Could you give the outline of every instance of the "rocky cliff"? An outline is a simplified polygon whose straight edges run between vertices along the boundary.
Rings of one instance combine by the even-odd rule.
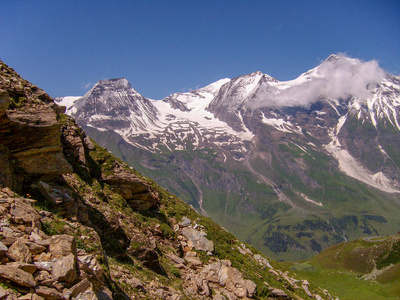
[[[253,248],[240,242],[232,235],[208,218],[199,215],[185,203],[133,169],[90,140],[76,123],[42,90],[23,79],[12,69],[0,61],[0,299],[246,299],[250,298],[261,299],[277,298],[286,299],[330,298],[329,294],[286,271],[277,263],[266,258]]]

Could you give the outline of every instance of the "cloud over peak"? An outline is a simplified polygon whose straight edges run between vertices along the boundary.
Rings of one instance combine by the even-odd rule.
[[[306,106],[316,102],[322,98],[333,98],[338,99],[351,97],[355,97],[361,100],[365,99],[371,94],[370,85],[380,81],[384,79],[385,73],[379,66],[378,62],[375,60],[365,62],[358,59],[354,59],[342,54],[332,55],[317,67],[303,74],[293,81],[280,82],[273,86],[265,84],[261,86],[252,102],[249,106],[253,108],[264,107],[301,106]]]

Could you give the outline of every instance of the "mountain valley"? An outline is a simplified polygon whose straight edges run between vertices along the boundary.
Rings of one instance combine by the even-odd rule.
[[[161,100],[148,99],[139,94],[125,78],[99,81],[84,97],[65,97],[54,100],[60,105],[66,106],[67,111],[91,138],[136,169],[177,195],[203,215],[208,216],[267,255],[279,260],[306,259],[335,244],[365,236],[394,234],[400,226],[400,78],[383,72],[375,62],[365,62],[340,55],[332,55],[320,65],[291,81],[281,82],[266,74],[257,72],[231,79],[222,79],[207,86],[190,92],[173,94]]]

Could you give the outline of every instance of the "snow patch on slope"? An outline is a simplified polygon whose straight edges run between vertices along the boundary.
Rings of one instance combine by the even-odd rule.
[[[326,150],[332,154],[337,160],[339,164],[339,168],[342,172],[351,177],[357,180],[365,183],[373,187],[385,192],[392,193],[400,193],[400,191],[394,188],[390,180],[381,172],[373,174],[368,170],[363,167],[361,163],[356,160],[347,150],[343,149],[338,138],[338,135],[341,129],[347,118],[347,115],[340,118],[336,128],[333,128],[329,134],[333,140],[328,144],[324,146]]]
[[[267,118],[261,111],[262,117],[261,123],[262,121],[262,123],[273,127],[280,131],[289,133],[293,133],[293,132],[297,133],[302,134],[301,130],[302,129],[298,126],[293,125],[290,121],[286,121],[281,118]]]
[[[66,113],[69,115],[75,114],[77,110],[76,109],[75,105],[74,105],[76,101],[80,99],[83,96],[66,96],[68,97],[64,97],[56,98],[55,101],[59,106],[65,106],[66,108]]]

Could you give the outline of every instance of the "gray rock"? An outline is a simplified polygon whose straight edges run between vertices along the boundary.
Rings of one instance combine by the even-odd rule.
[[[129,284],[135,288],[140,290],[144,289],[144,286],[142,282],[138,279],[134,277],[130,279],[129,280]]]
[[[256,254],[253,256],[254,258],[260,265],[265,266],[271,269],[273,269],[273,267],[272,267],[267,259],[263,257],[259,254]]]
[[[188,256],[190,257],[185,257],[185,259],[187,262],[189,267],[193,268],[194,269],[202,266],[203,264],[201,260],[196,257],[194,257]]]
[[[13,260],[17,262],[31,263],[32,259],[32,255],[25,243],[19,239],[18,240],[14,242],[7,252],[7,256]]]
[[[181,219],[183,220],[178,224],[182,227],[186,227],[190,226],[191,222],[191,220],[185,216]]]
[[[55,279],[60,282],[67,282],[71,283],[75,281],[77,277],[76,267],[76,263],[74,255],[72,253],[67,256],[55,262],[52,268],[52,274]]]
[[[287,295],[283,290],[279,289],[273,289],[271,292],[272,294],[275,298],[286,299],[289,297]]]
[[[204,270],[200,273],[201,277],[206,279],[210,282],[217,283],[233,294],[232,297],[244,298],[245,297],[252,297],[256,290],[256,284],[249,280],[245,280],[242,275],[240,271],[232,267],[230,260],[223,260],[222,262],[218,261],[205,266]]]
[[[194,248],[198,250],[214,252],[214,246],[213,242],[209,240],[205,237],[206,235],[207,234],[202,231],[198,231],[195,229],[188,227],[182,229],[182,235],[187,239],[191,241],[192,241]]]
[[[14,238],[14,232],[11,228],[7,227],[2,227],[1,230],[2,228],[3,237],[7,239]]]
[[[73,254],[76,258],[76,244],[75,240],[73,236],[65,235],[56,235],[51,237],[50,241],[49,250],[53,257],[59,257],[66,256],[70,254]]]
[[[51,272],[54,264],[57,260],[55,259],[51,259],[53,260],[46,261],[42,261],[34,262],[34,266],[35,264],[39,270],[43,270],[49,272]]]
[[[79,294],[74,298],[77,300],[89,300],[87,299],[93,300],[97,300],[95,299],[102,300],[112,300],[112,293],[107,287],[95,288],[92,283],[89,288]]]

